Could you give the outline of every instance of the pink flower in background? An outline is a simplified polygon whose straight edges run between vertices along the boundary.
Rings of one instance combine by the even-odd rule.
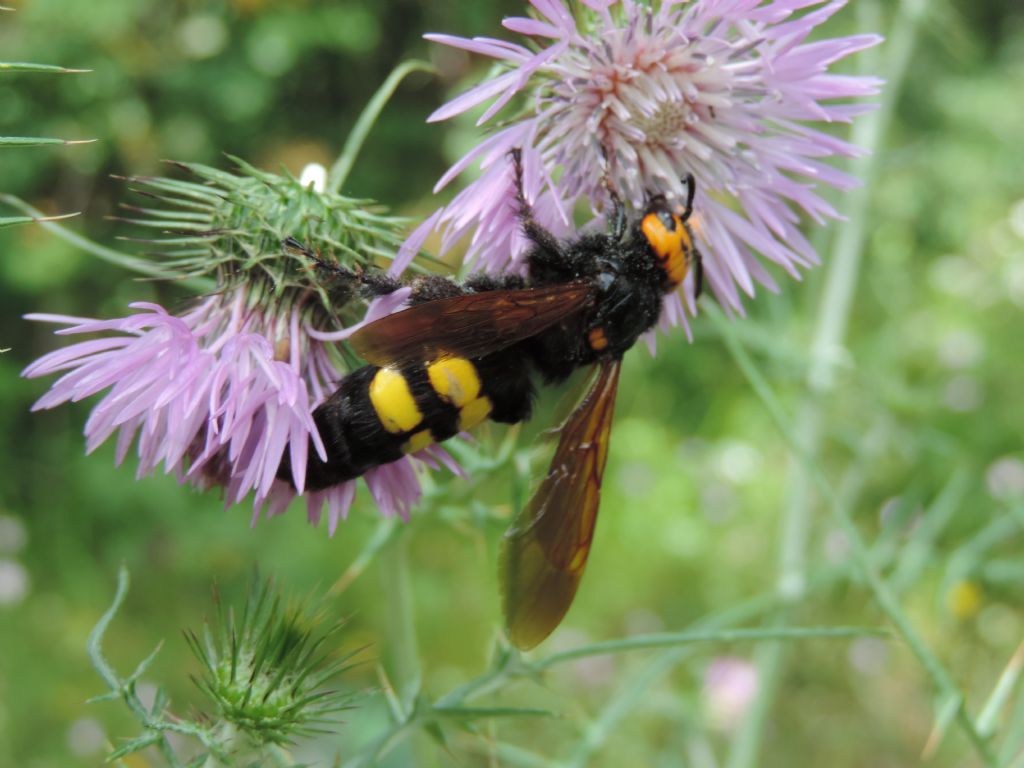
[[[707,716],[712,726],[721,730],[730,731],[737,727],[753,702],[758,688],[757,668],[748,660],[736,657],[718,657],[711,662],[705,672],[702,696]]]
[[[858,148],[810,125],[849,121],[872,106],[845,102],[879,92],[877,78],[829,74],[829,67],[850,54],[878,44],[880,36],[868,34],[808,42],[808,35],[845,5],[844,0],[720,0],[664,1],[650,6],[629,0],[583,0],[575,17],[561,0],[530,0],[538,18],[506,18],[505,28],[531,38],[530,48],[496,39],[427,35],[430,40],[492,58],[502,65],[501,71],[434,112],[430,121],[446,120],[480,105],[489,104],[477,124],[487,123],[517,96],[521,109],[461,159],[436,184],[439,191],[477,163],[483,172],[409,239],[422,238],[429,227],[442,231],[444,251],[465,234],[472,238],[465,260],[491,270],[518,269],[528,245],[518,231],[508,150],[523,147],[526,195],[545,224],[562,236],[574,230],[572,213],[577,201],[586,200],[595,214],[606,204],[605,180],[633,207],[640,207],[651,189],[682,197],[682,175],[692,171],[697,181],[695,228],[700,238],[708,284],[722,305],[742,313],[741,292],[753,296],[756,283],[776,288],[762,260],[776,264],[795,277],[819,258],[798,227],[804,217],[820,223],[840,215],[818,194],[821,186],[849,190],[857,180],[820,161],[826,156],[857,156]],[[681,297],[692,297],[691,277],[679,295],[666,304],[665,323],[686,324]]]

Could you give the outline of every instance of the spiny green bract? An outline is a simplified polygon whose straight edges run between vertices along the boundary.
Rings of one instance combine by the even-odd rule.
[[[124,221],[160,230],[160,237],[141,241],[159,246],[158,265],[169,279],[212,277],[218,289],[226,291],[244,283],[252,300],[286,304],[315,294],[321,307],[335,316],[340,304],[329,280],[318,274],[309,256],[283,246],[283,241],[290,237],[344,266],[357,268],[392,261],[402,241],[408,220],[390,215],[372,200],[350,198],[328,191],[318,191],[312,184],[304,186],[294,176],[269,173],[233,157],[238,172],[234,173],[192,163],[172,163],[194,178],[185,180],[156,177],[133,177],[128,180],[139,193],[163,203],[163,207],[122,206],[131,216]]]
[[[217,710],[212,719],[229,722],[257,744],[286,744],[298,736],[322,730],[334,713],[350,708],[354,694],[322,688],[327,682],[349,669],[355,652],[336,657],[331,652],[331,644],[343,622],[321,629],[322,617],[307,603],[284,604],[269,581],[254,580],[249,596],[239,618],[231,608],[225,611],[218,597],[218,614],[213,624],[204,626],[201,638],[191,630],[185,633],[190,646],[203,666],[202,676],[193,679],[200,689],[212,699]]]

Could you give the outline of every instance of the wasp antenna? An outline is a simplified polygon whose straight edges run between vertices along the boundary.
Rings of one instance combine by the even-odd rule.
[[[361,276],[353,271],[343,268],[336,263],[328,262],[320,256],[319,252],[300,242],[294,237],[290,236],[281,243],[286,249],[296,251],[315,263],[312,266],[323,270],[336,277],[341,277],[349,279],[359,279]]]
[[[311,256],[312,254],[311,250],[291,235],[282,241],[282,245],[285,249],[297,251],[306,255]]]

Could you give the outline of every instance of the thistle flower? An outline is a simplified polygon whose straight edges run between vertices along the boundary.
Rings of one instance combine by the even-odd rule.
[[[437,192],[478,162],[483,173],[429,219],[409,240],[418,243],[428,227],[442,230],[444,251],[472,232],[466,259],[488,270],[521,270],[528,244],[519,232],[511,171],[506,156],[512,147],[523,147],[525,195],[556,235],[573,230],[572,212],[578,201],[588,200],[595,215],[601,210],[608,184],[630,205],[640,207],[651,190],[681,197],[683,174],[693,172],[697,181],[695,225],[701,244],[707,282],[723,306],[742,313],[740,290],[752,297],[757,282],[775,291],[776,285],[760,259],[775,263],[794,277],[819,259],[797,226],[804,216],[819,222],[840,216],[819,194],[819,184],[849,190],[857,180],[819,161],[825,156],[857,156],[858,148],[808,125],[817,122],[848,122],[872,106],[834,102],[878,93],[879,79],[829,74],[832,63],[881,41],[871,33],[807,43],[809,34],[846,4],[844,0],[702,0],[641,3],[634,0],[581,0],[575,16],[561,0],[530,0],[537,18],[506,18],[504,27],[533,39],[529,47],[496,39],[427,35],[427,39],[492,58],[501,66],[496,74],[434,112],[429,121],[446,120],[490,101],[477,124],[487,123],[517,96],[523,108],[451,167],[435,186]],[[667,303],[663,323],[686,324],[680,296]],[[692,298],[692,286],[687,283],[680,295]]]
[[[85,425],[88,452],[116,434],[118,463],[137,441],[140,477],[162,467],[183,482],[224,488],[227,505],[253,494],[256,520],[265,507],[269,515],[279,514],[303,490],[309,445],[323,457],[325,452],[311,415],[317,404],[331,394],[349,366],[335,345],[361,324],[395,310],[407,297],[404,289],[375,301],[359,323],[362,308],[350,287],[333,285],[317,276],[305,256],[282,249],[283,238],[304,234],[311,245],[360,265],[395,253],[403,221],[377,213],[369,202],[352,200],[240,164],[240,175],[196,165],[182,166],[199,180],[134,179],[142,192],[169,205],[168,209],[135,209],[134,223],[172,232],[168,253],[154,268],[164,277],[208,280],[212,291],[178,316],[153,303],[131,304],[135,313],[109,321],[52,315],[29,315],[30,319],[64,324],[58,335],[104,334],[45,355],[23,371],[27,377],[64,373],[33,409],[50,408],[105,392]],[[413,461],[454,466],[442,449],[434,448],[366,474],[365,481],[384,515],[406,515],[421,493]],[[355,494],[354,481],[307,495],[308,518],[316,524],[326,504],[331,534],[347,513]],[[287,449],[292,483],[276,477]]]
[[[257,745],[290,743],[295,737],[313,733],[325,726],[337,712],[350,708],[353,696],[342,691],[323,689],[324,685],[352,667],[354,652],[337,658],[328,647],[344,624],[340,621],[324,629],[323,618],[316,609],[304,603],[286,604],[270,582],[254,578],[247,601],[240,615],[225,609],[217,597],[218,614],[214,622],[206,624],[202,635],[187,630],[185,635],[191,649],[202,665],[202,674],[193,681],[215,703],[216,713],[212,720],[230,723]]]

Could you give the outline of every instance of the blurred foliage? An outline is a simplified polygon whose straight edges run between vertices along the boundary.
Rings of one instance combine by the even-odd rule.
[[[348,648],[368,643],[400,700],[441,697],[490,668],[497,636],[496,541],[528,485],[531,437],[552,420],[556,392],[522,434],[483,428],[478,449],[461,449],[475,470],[471,481],[441,481],[407,527],[380,523],[365,493],[334,540],[305,524],[300,509],[249,529],[249,511],[182,488],[167,476],[134,481],[130,466],[115,468],[110,444],[83,457],[85,405],[32,415],[27,410],[46,385],[17,377],[23,365],[56,345],[49,328],[20,320],[29,310],[112,317],[136,300],[182,301],[183,295],[160,283],[136,281],[31,225],[0,230],[0,348],[0,449],[5,470],[0,506],[0,766],[90,766],[135,725],[111,705],[83,706],[102,687],[85,655],[86,636],[110,601],[118,562],[126,561],[136,580],[105,650],[122,673],[164,637],[169,643],[146,674],[168,684],[173,701],[199,703],[187,677],[197,671],[179,630],[200,621],[213,579],[230,595],[242,595],[254,561],[296,593],[342,582],[334,593]],[[1024,634],[1024,406],[1021,399],[1024,290],[1024,12],[1017,0],[931,3],[883,146],[866,218],[868,235],[835,388],[820,400],[822,434],[814,460],[851,512],[903,610],[979,712]],[[373,197],[412,217],[431,210],[430,185],[472,134],[471,122],[443,128],[422,121],[448,94],[465,87],[479,62],[422,43],[423,31],[501,36],[498,19],[521,10],[519,3],[325,2],[98,0],[6,0],[19,11],[0,15],[0,60],[41,62],[94,70],[86,75],[5,74],[0,81],[0,134],[100,139],[83,147],[0,149],[0,187],[49,213],[84,212],[74,227],[105,243],[126,232],[108,220],[128,191],[110,176],[164,172],[162,157],[227,167],[224,151],[272,170],[332,161],[363,104],[398,62],[412,56],[432,58],[442,77],[411,76],[387,107],[343,193]],[[756,626],[775,593],[783,511],[792,502],[792,459],[771,418],[728,352],[716,325],[701,317],[693,345],[678,335],[660,339],[658,356],[633,351],[624,371],[599,530],[587,578],[564,627],[538,653],[643,632],[685,629],[701,619],[749,607],[736,624]],[[415,733],[380,765],[589,765],[712,766],[736,744],[737,722],[719,715],[703,681],[713,658],[755,656],[753,643],[739,642],[587,658],[515,682],[482,704],[537,707],[563,715],[441,727],[447,747]],[[918,763],[939,708],[931,684],[903,644],[868,638],[795,640],[764,719],[760,765],[904,766]],[[793,420],[808,400],[806,380],[824,282],[821,269],[751,303],[749,319],[731,325]],[[850,544],[817,496],[806,529],[808,591],[787,616],[793,625],[882,625],[882,615],[851,567]],[[346,726],[299,749],[299,762],[352,755],[388,728],[388,704],[378,695],[347,716]],[[1004,761],[1024,747],[1024,692],[1016,688],[996,717]],[[828,34],[890,24],[891,4],[859,0],[833,21]],[[930,764],[968,766],[977,760],[963,734],[950,727]],[[358,688],[382,686],[374,663],[349,673]],[[839,224],[813,234],[826,261]]]

